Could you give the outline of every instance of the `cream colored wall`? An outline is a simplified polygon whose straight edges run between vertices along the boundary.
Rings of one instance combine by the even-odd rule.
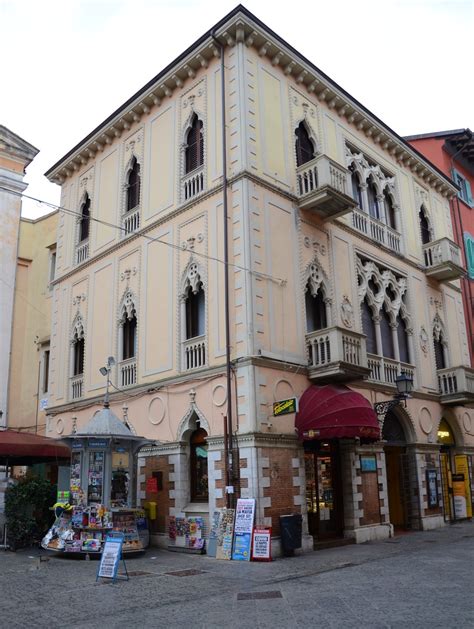
[[[17,274],[13,320],[12,352],[9,393],[9,425],[13,428],[27,428],[32,431],[38,425],[38,432],[44,432],[46,424],[45,412],[38,409],[39,401],[49,396],[43,390],[44,344],[49,342],[51,327],[51,311],[52,293],[49,285],[51,248],[56,243],[58,212],[34,221],[24,219],[20,221]],[[38,374],[40,382],[38,387]]]

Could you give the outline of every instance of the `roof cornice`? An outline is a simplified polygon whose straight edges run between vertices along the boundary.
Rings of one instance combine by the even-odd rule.
[[[153,108],[158,107],[189,79],[194,77],[199,68],[208,66],[212,59],[219,56],[220,52],[214,41],[215,36],[223,46],[233,46],[240,41],[255,48],[261,56],[268,57],[274,66],[280,66],[286,74],[294,77],[297,83],[339,115],[386,151],[403,166],[410,169],[414,174],[447,198],[453,196],[458,192],[450,179],[407,142],[273,31],[240,4],[199,39],[100,125],[82,141],[45,173],[50,181],[61,183],[95,156]]]

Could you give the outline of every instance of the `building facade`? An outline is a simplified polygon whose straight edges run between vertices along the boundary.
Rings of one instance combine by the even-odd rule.
[[[459,247],[454,242],[448,199],[456,193],[453,183],[395,133],[245,9],[237,7],[45,173],[62,188],[57,247],[57,274],[54,282],[50,383],[47,435],[61,437],[87,422],[101,404],[106,380],[98,371],[113,355],[111,406],[119,416],[123,413],[138,433],[158,443],[140,455],[139,499],[158,503],[154,542],[167,544],[167,517],[181,513],[207,516],[226,503],[226,418],[231,410],[234,452],[232,485],[239,496],[256,498],[256,520],[280,534],[279,515],[302,513],[306,549],[326,538],[339,537],[360,541],[390,536],[394,526],[430,529],[455,516],[451,484],[456,462],[465,467],[465,516],[471,511],[470,479],[474,449],[471,372],[459,280],[463,272]],[[364,433],[361,417],[374,421],[373,403],[393,399],[396,377],[403,372],[413,377],[415,390],[405,406],[397,405],[385,417],[380,435],[378,425]],[[317,426],[323,415],[314,405],[327,393],[326,410],[346,401],[346,418],[356,425],[354,434],[335,430],[336,418],[323,437]],[[300,399],[300,412],[274,416],[272,403],[293,398]],[[423,244],[418,208],[423,203],[433,223],[430,242]],[[224,221],[228,229],[229,308],[226,312]],[[440,393],[440,378],[457,379],[456,393]],[[226,313],[229,317],[230,388],[227,375]],[[155,475],[157,492],[147,483]],[[301,429],[304,418],[310,422],[310,430]]]
[[[8,397],[12,332],[12,321],[14,301],[18,243],[21,211],[21,194],[28,185],[24,182],[25,170],[39,151],[20,137],[4,126],[0,125],[0,221],[2,237],[2,245],[0,249],[0,267],[2,282],[0,290],[0,337],[2,341],[2,350],[0,358],[0,429],[8,426]]]
[[[454,181],[458,187],[458,194],[450,200],[454,239],[463,252],[466,269],[466,274],[461,280],[465,316],[468,332],[471,366],[474,366],[474,237],[474,218],[473,214],[474,202],[473,194],[474,186],[474,140],[470,129],[455,130],[407,137],[407,141]]]
[[[13,311],[12,340],[12,348],[10,364],[9,399],[8,408],[9,428],[44,434],[46,427],[46,408],[48,399],[52,288],[55,273],[56,257],[56,240],[58,221],[58,212],[56,211],[34,220],[20,218],[15,295]]]

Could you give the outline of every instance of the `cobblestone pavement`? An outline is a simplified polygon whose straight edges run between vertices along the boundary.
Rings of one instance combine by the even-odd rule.
[[[474,524],[466,522],[434,531],[408,534],[385,541],[336,548],[266,563],[221,562],[205,556],[184,555],[151,548],[143,557],[127,561],[127,568],[133,574],[128,582],[94,582],[98,562],[61,559],[35,549],[13,553],[0,551],[0,628],[127,628],[136,625],[142,627],[191,628],[252,627],[260,628],[330,627],[461,628],[474,627]],[[183,577],[167,573],[183,570],[199,571]]]

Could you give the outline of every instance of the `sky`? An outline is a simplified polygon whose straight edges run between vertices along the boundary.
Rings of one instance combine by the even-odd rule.
[[[48,182],[43,173],[193,42],[236,6],[237,1],[181,0],[0,0],[0,56],[1,62],[0,122],[41,150],[27,170],[27,194],[54,203],[59,203],[59,186]],[[472,36],[474,25],[474,0],[314,0],[300,3],[277,0],[246,0],[245,6],[399,134],[406,135],[474,126],[474,82],[467,63],[472,59]],[[24,199],[23,216],[34,218],[52,209]]]

